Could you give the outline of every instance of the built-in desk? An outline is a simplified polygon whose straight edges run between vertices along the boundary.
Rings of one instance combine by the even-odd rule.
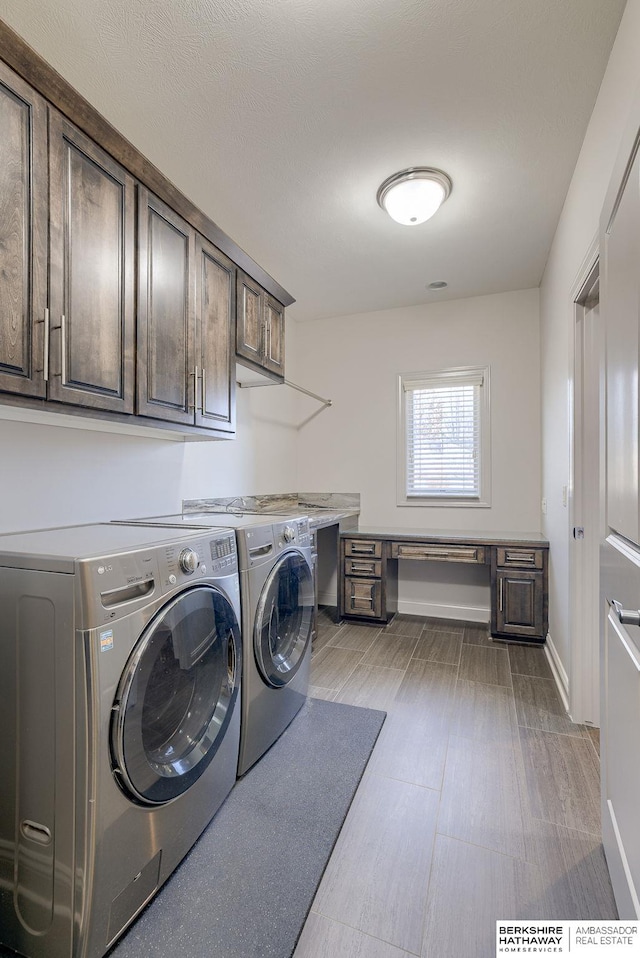
[[[339,609],[341,617],[384,623],[397,611],[398,579],[398,559],[479,564],[491,566],[491,633],[496,637],[541,643],[545,641],[548,628],[548,540],[538,534],[510,533],[481,534],[474,532],[445,531],[419,532],[395,528],[374,527],[340,532]]]

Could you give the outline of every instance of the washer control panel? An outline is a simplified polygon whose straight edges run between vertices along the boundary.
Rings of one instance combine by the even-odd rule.
[[[238,566],[235,533],[228,530],[219,530],[215,534],[204,532],[156,545],[82,563],[81,575],[89,579],[83,589],[85,613],[84,618],[97,624],[113,621],[133,611],[160,596],[188,583],[194,584],[203,578],[224,577],[237,574]]]
[[[274,524],[274,528],[275,538],[278,544],[278,548],[282,549],[292,544],[296,544],[302,547],[308,547],[311,541],[310,537],[309,522],[308,517],[304,516],[289,519],[282,523]]]

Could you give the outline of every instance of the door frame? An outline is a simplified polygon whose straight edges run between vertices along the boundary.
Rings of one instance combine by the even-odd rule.
[[[568,534],[569,550],[570,679],[568,691],[569,715],[574,722],[596,726],[600,725],[599,672],[599,619],[589,615],[589,597],[599,596],[599,536],[602,517],[603,489],[599,488],[597,497],[588,495],[583,472],[583,432],[585,423],[583,391],[586,385],[583,364],[585,342],[584,319],[599,301],[599,282],[600,270],[598,241],[597,236],[592,242],[573,287],[572,296],[570,395],[570,457]],[[598,535],[595,541],[574,539],[574,528],[583,524],[586,513],[596,516]],[[600,418],[597,432],[602,436],[604,411],[600,394]],[[598,357],[603,369],[605,357],[602,351]],[[602,382],[601,376],[596,388],[600,393]]]

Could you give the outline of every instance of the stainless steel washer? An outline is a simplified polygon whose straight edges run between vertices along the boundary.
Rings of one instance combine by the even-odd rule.
[[[183,528],[207,528],[208,524],[224,525],[236,530],[240,573],[244,659],[241,736],[238,775],[244,774],[280,736],[302,706],[308,694],[314,607],[314,591],[311,541],[308,516],[257,515],[202,512],[170,515],[133,520],[142,524]]]
[[[239,748],[242,654],[236,538],[228,529],[168,530],[102,524],[0,536],[0,846],[0,941],[30,958],[100,958],[174,870],[216,812],[235,782]]]

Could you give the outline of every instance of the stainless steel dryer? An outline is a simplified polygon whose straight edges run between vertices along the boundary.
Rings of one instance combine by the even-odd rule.
[[[228,529],[168,530],[104,524],[0,536],[0,941],[30,958],[96,958],[103,955],[185,856],[235,783],[239,748],[241,653],[239,583],[235,537]]]
[[[309,522],[307,516],[256,515],[202,512],[162,516],[133,521],[175,527],[207,528],[208,524],[226,525],[236,530],[240,571],[244,660],[241,737],[238,775],[244,774],[278,738],[305,702],[308,693],[314,606],[314,589]]]
[[[242,775],[273,745],[303,705],[308,694],[314,607],[314,591],[309,524],[307,517],[287,518],[269,517],[270,523],[266,525],[264,516],[256,523],[256,517],[232,519],[236,527],[241,582],[243,634],[245,638],[245,665],[242,701],[242,726],[238,774]]]

